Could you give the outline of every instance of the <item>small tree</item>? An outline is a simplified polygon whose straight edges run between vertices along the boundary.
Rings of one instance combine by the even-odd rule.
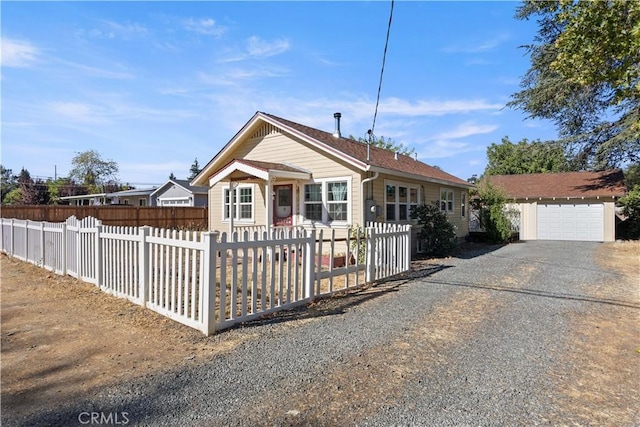
[[[200,173],[201,169],[198,162],[197,157],[192,164],[190,168],[190,174],[187,179],[190,181],[192,180]]]
[[[483,180],[478,187],[477,196],[473,203],[475,208],[480,210],[480,222],[481,226],[487,233],[489,240],[494,243],[503,243],[508,241],[511,236],[511,223],[505,211],[505,207],[507,199],[505,194],[485,180]]]
[[[439,204],[436,200],[433,204],[417,206],[411,210],[411,219],[417,219],[418,225],[422,227],[417,237],[422,242],[425,255],[430,256],[447,256],[456,248],[456,234],[454,225],[450,223],[445,213],[440,212]]]

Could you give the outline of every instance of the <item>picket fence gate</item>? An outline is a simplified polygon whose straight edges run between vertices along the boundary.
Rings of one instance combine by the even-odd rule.
[[[342,240],[336,239],[334,229],[326,236],[323,230],[253,228],[232,233],[181,231],[142,227],[104,226],[94,218],[79,219],[70,216],[64,224],[0,218],[0,250],[13,257],[42,267],[61,275],[69,275],[94,284],[107,293],[129,300],[207,334],[278,311],[309,303],[316,298],[387,278],[408,271],[410,266],[410,226],[381,223],[369,223],[352,236]],[[334,265],[337,253],[344,264]]]

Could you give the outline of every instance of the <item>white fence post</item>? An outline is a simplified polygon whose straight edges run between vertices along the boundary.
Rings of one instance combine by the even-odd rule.
[[[406,225],[404,230],[406,233],[404,236],[405,241],[404,254],[405,254],[404,267],[405,271],[409,271],[411,267],[411,240],[412,231],[411,233],[412,225]]]
[[[150,245],[147,241],[147,238],[150,234],[151,226],[145,226],[138,228],[139,238],[140,236],[138,256],[139,255],[138,265],[139,281],[139,296],[143,307],[147,307],[147,304],[149,296],[149,253]]]
[[[30,220],[26,220],[25,223],[24,242],[25,240],[24,251],[24,260],[28,262],[29,262],[29,231],[28,233]]]
[[[95,254],[94,252],[95,260],[95,266],[96,286],[101,287],[103,283],[102,266],[102,251],[100,237],[101,239],[102,225],[96,225],[95,242]]]
[[[14,256],[14,237],[15,233],[14,228],[14,219],[11,219],[11,231],[10,236],[11,234],[10,243],[10,252],[9,252],[12,257]]]
[[[203,302],[202,307],[201,320],[203,324],[202,332],[209,336],[215,332],[215,310],[216,288],[216,248],[218,236],[218,232],[204,232],[202,235],[204,246],[202,256],[204,260],[204,276],[201,283],[201,297]],[[220,292],[225,292],[222,288]]]
[[[40,264],[43,268],[45,265],[45,232],[44,230],[45,226],[44,222],[40,222],[40,230],[39,228],[40,234],[39,238],[40,244]]]
[[[375,243],[376,235],[374,227],[369,227],[366,231],[366,271],[365,279],[366,283],[372,283],[375,279],[375,254],[376,250],[375,247]]]
[[[314,298],[314,294],[316,271],[315,272],[316,267],[319,269],[321,268],[321,262],[317,267],[314,262],[315,257],[316,231],[312,229],[307,241],[305,251],[305,276],[304,280],[305,292],[304,298],[308,298],[312,300]]]
[[[61,228],[62,232],[61,239],[61,275],[66,276],[67,274],[67,227],[66,223],[63,223]]]

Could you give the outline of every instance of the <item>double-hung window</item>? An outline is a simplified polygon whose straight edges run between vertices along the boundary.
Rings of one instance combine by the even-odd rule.
[[[387,221],[405,221],[410,219],[410,215],[411,209],[417,206],[419,202],[419,196],[418,187],[408,184],[389,182],[387,182],[385,186],[385,209],[386,215],[385,217]]]
[[[333,179],[329,180],[319,180],[313,183],[305,184],[304,187],[303,211],[305,220],[325,223],[338,222],[348,222],[349,216],[349,195],[350,181],[347,179]]]
[[[245,185],[243,186],[239,186],[233,190],[234,198],[234,206],[233,219],[239,221],[253,221],[253,185]],[[224,188],[223,219],[225,220],[229,220],[231,207],[230,191],[228,187]]]
[[[440,194],[440,210],[443,212],[452,213],[454,210],[454,194],[453,190],[441,189]]]
[[[315,183],[313,184],[308,184],[304,186],[304,213],[305,219],[313,221],[322,221],[323,217],[322,183]]]

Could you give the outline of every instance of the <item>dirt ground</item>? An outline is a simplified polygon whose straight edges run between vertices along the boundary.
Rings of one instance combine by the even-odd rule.
[[[215,354],[229,351],[241,343],[257,336],[246,329],[239,333],[228,333],[205,337],[201,333],[127,301],[105,294],[92,285],[59,275],[0,254],[1,308],[1,350],[2,366],[1,389],[2,409],[17,414],[28,414],[40,409],[56,407],[57,402],[83,397],[89,398],[105,386],[135,377],[141,377],[175,368],[181,365],[198,363]],[[597,365],[601,369],[608,366],[614,372],[618,361],[615,356],[621,338],[629,345],[637,345],[638,319],[629,319],[616,325],[609,319],[593,319],[600,323],[597,333],[587,339],[580,337],[586,354],[602,353]],[[600,262],[605,266],[623,274],[631,285],[631,300],[638,300],[638,278],[640,274],[640,243],[606,243],[599,252]],[[584,396],[576,389],[567,390],[568,395],[574,397],[577,402],[592,399],[594,403],[611,396],[608,392],[615,388],[616,378],[594,376],[586,371],[584,381],[598,381],[602,383],[602,396]]]

